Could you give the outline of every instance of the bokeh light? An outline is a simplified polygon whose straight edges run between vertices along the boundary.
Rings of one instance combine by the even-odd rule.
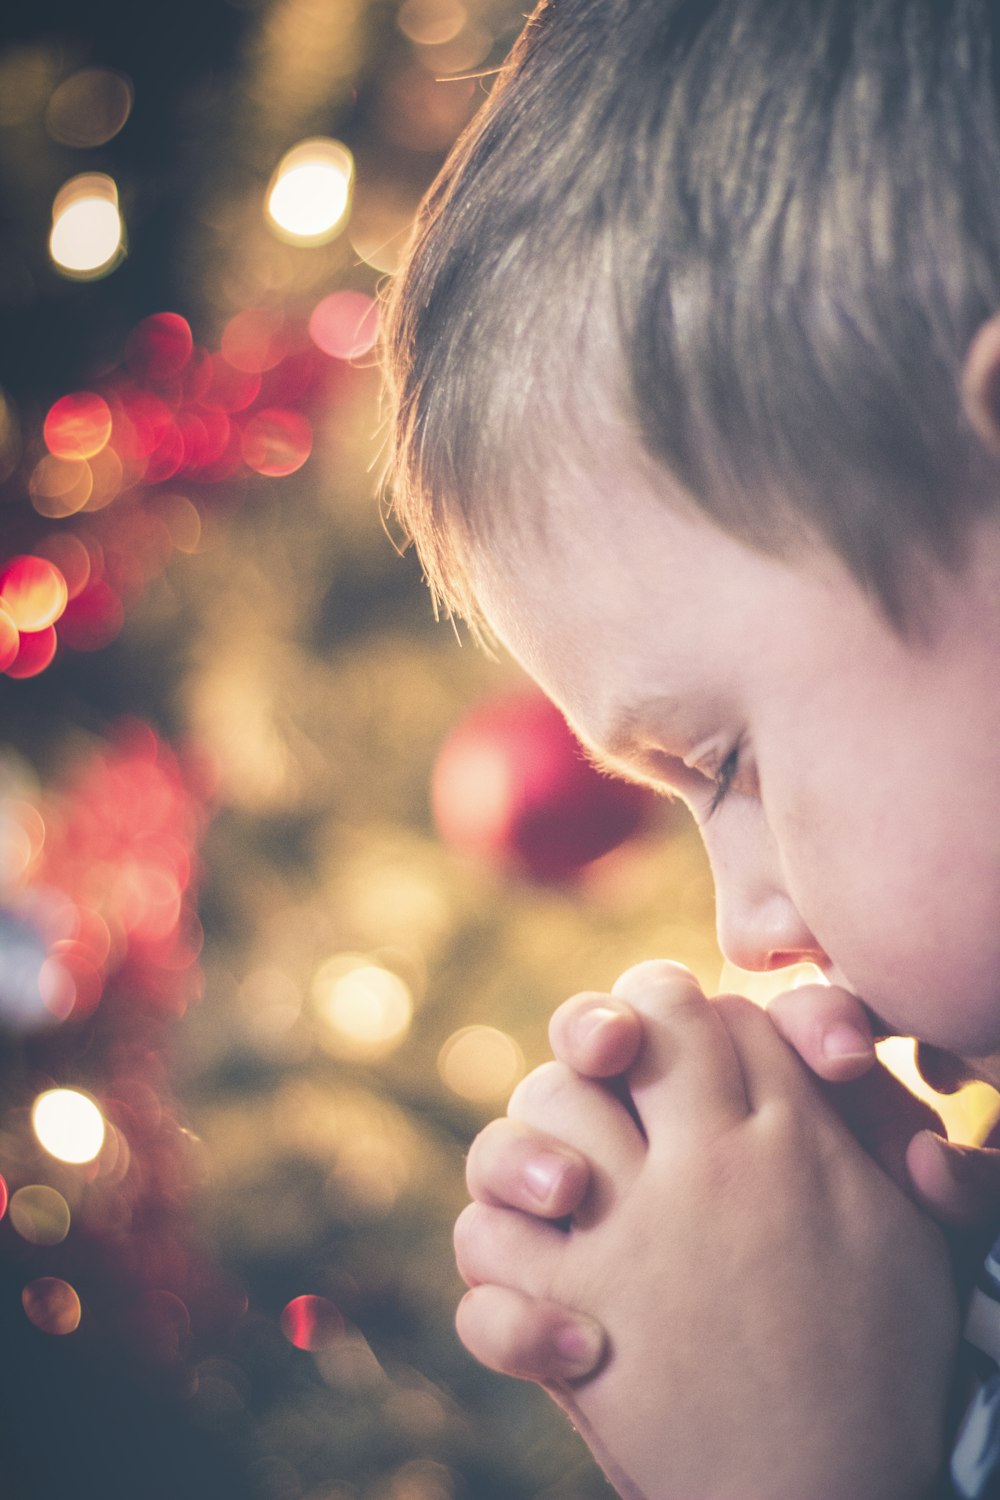
[[[242,435],[242,454],[249,468],[262,475],[270,477],[283,477],[295,472],[307,461],[312,449],[312,429],[308,419],[298,412],[290,409],[265,409],[258,412],[248,421]]]
[[[443,1081],[452,1092],[470,1101],[487,1102],[505,1099],[524,1073],[525,1063],[522,1051],[515,1039],[497,1028],[486,1025],[470,1025],[455,1032],[444,1044],[438,1058],[438,1070]]]
[[[2,1219],[7,1209],[9,1194],[8,1186],[6,1180],[0,1174],[0,1219]]]
[[[54,624],[64,612],[68,597],[68,588],[63,575],[53,563],[44,558],[33,555],[23,555],[10,559],[0,570],[0,601],[20,632],[38,632]]]
[[[343,226],[350,200],[354,167],[351,153],[339,142],[322,136],[301,142],[283,157],[273,176],[266,200],[267,214],[274,228],[286,239],[304,245],[320,244],[334,237]]]
[[[28,488],[34,510],[44,518],[60,520],[77,513],[87,505],[93,490],[93,476],[91,467],[85,460],[66,460],[47,453],[36,464],[28,478]]]
[[[117,135],[128,119],[133,104],[133,90],[130,80],[122,74],[105,67],[90,67],[77,70],[62,82],[51,95],[45,113],[45,123],[50,136],[61,144],[80,149],[93,148],[104,144]]]
[[[318,1295],[306,1294],[292,1299],[283,1309],[280,1319],[280,1326],[286,1338],[296,1347],[302,1350],[313,1351],[328,1348],[344,1334],[344,1319],[338,1308],[326,1298]]]
[[[5,671],[16,659],[19,648],[19,632],[15,621],[7,608],[0,601],[0,671]]]
[[[44,557],[57,568],[66,583],[68,600],[74,598],[88,582],[92,568],[92,557],[84,541],[78,536],[69,532],[53,532],[36,543],[36,555]]]
[[[289,336],[285,319],[279,311],[263,308],[248,308],[234,315],[224,328],[221,339],[222,368],[218,368],[219,361],[214,362],[212,377],[205,399],[205,405],[213,405],[211,398],[217,387],[222,389],[225,399],[219,401],[220,410],[232,411],[244,409],[256,398],[261,382],[232,381],[230,372],[236,371],[249,376],[258,375],[277,366],[287,353]]]
[[[54,1277],[39,1277],[27,1284],[22,1293],[22,1305],[25,1313],[31,1323],[42,1332],[55,1336],[65,1336],[75,1331],[81,1323],[82,1310],[79,1295],[67,1281]]]
[[[23,1240],[35,1246],[53,1246],[61,1243],[69,1233],[71,1222],[70,1208],[62,1194],[46,1184],[31,1184],[20,1188],[11,1196],[8,1208],[9,1221]]]
[[[94,1160],[100,1153],[105,1137],[105,1121],[96,1103],[88,1096],[74,1089],[58,1088],[44,1092],[36,1098],[32,1110],[32,1123],[37,1139],[49,1154],[64,1162],[78,1164]]]
[[[412,41],[423,46],[438,46],[454,40],[460,33],[468,21],[468,9],[458,0],[404,0],[397,17],[398,28]]]
[[[311,339],[324,354],[346,360],[356,359],[371,352],[378,336],[378,308],[374,299],[364,293],[351,290],[343,290],[329,294],[318,303],[310,316],[308,329]]]
[[[186,319],[178,313],[163,312],[148,316],[137,325],[130,335],[126,349],[126,363],[130,371],[136,378],[156,382],[168,381],[180,374],[192,357],[194,346],[192,331]]]
[[[124,227],[119,210],[117,188],[113,180],[104,174],[90,173],[71,178],[54,199],[49,250],[56,267],[65,274],[83,279],[97,278],[110,272],[119,262],[124,252]]]
[[[53,404],[46,415],[43,427],[43,436],[50,453],[59,458],[71,460],[90,459],[103,449],[111,436],[112,414],[107,402],[98,393],[84,391],[63,396]]]
[[[408,986],[398,975],[358,955],[340,955],[328,960],[317,972],[312,983],[312,999],[317,1014],[325,1025],[325,1042],[333,1050],[347,1055],[378,1056],[395,1048],[406,1036],[412,1020],[413,1000]]]
[[[7,675],[13,679],[24,680],[37,676],[47,668],[54,659],[58,643],[57,635],[54,625],[36,632],[20,632],[17,655],[6,669]]]

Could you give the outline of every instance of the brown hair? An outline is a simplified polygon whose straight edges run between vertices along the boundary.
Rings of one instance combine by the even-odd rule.
[[[997,103],[1000,7],[985,0],[542,0],[481,111],[459,143],[422,207],[408,259],[386,298],[384,348],[393,433],[389,478],[393,508],[419,552],[433,590],[448,609],[474,619],[476,606],[463,559],[470,540],[485,545],[498,528],[522,525],[567,441],[585,448],[613,425],[624,426],[714,520],[741,539],[775,551],[802,530],[828,543],[893,618],[902,615],[903,562],[915,552],[954,560],[969,516],[997,505],[996,471],[963,416],[958,377],[974,330],[1000,307],[1000,124]]]

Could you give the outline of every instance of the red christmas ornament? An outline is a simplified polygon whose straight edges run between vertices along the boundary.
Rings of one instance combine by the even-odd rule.
[[[567,879],[635,833],[650,811],[653,794],[640,787],[602,775],[587,760],[560,712],[544,697],[535,691],[519,691],[489,700],[473,709],[444,740],[434,767],[431,792],[433,815],[442,839],[454,849],[545,882]]]

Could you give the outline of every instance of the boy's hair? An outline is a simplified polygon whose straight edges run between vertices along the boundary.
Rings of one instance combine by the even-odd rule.
[[[955,562],[968,519],[997,505],[996,470],[963,415],[959,378],[972,335],[1000,306],[1000,7],[995,0],[541,0],[491,93],[424,202],[408,261],[389,293],[385,322],[386,364],[394,425],[390,480],[394,506],[445,608],[474,619],[476,606],[464,561],[467,544],[524,524],[523,495],[540,496],[556,465],[598,454],[611,434],[632,435],[714,521],[750,544],[781,551],[798,534],[819,535],[894,619],[903,615],[903,563],[916,552]]]

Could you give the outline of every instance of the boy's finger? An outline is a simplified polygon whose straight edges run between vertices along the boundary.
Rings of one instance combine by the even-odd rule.
[[[627,1079],[632,1100],[649,1137],[682,1123],[688,1139],[703,1131],[711,1135],[744,1119],[748,1111],[747,1096],[736,1050],[715,1004],[707,1000],[693,975],[680,965],[664,961],[649,961],[631,968],[616,981],[612,994],[627,1001],[645,1021],[643,1048]]]
[[[767,1009],[773,1025],[813,1072],[828,1081],[839,1082],[861,1076],[874,1065],[876,1058],[871,1028],[865,1008],[856,997],[840,987],[818,984],[810,984],[786,991],[772,1000]]]
[[[912,1188],[921,1204],[940,1222],[970,1227],[994,1226],[1000,1217],[1000,1150],[961,1146],[950,1143],[934,1131],[925,1129],[912,1136],[906,1150],[906,1163]]]
[[[756,1112],[773,1099],[786,1100],[808,1095],[814,1098],[817,1086],[799,1058],[773,1024],[769,1013],[749,999],[739,995],[723,995],[715,1003],[730,1035],[740,1061],[749,1108]]]
[[[537,1068],[517,1085],[507,1107],[511,1120],[558,1141],[581,1155],[588,1164],[589,1174],[586,1197],[587,1218],[599,1217],[625,1191],[640,1169],[645,1155],[645,1142],[641,1130],[626,1103],[601,1081],[584,1079],[563,1064],[552,1061]]]
[[[466,1163],[466,1179],[470,1196],[483,1203],[518,1209],[543,1218],[556,1219],[572,1214],[582,1203],[590,1183],[590,1169],[584,1157],[577,1151],[522,1121],[502,1117],[493,1121],[473,1140]]]
[[[473,1202],[466,1206],[456,1220],[453,1237],[456,1265],[460,1276],[470,1288],[485,1283],[514,1286],[530,1295],[544,1292],[555,1284],[555,1277],[565,1249],[565,1232],[546,1222],[514,1211]]]
[[[626,1002],[609,994],[586,992],[570,998],[554,1012],[549,1025],[549,1039],[556,1057],[582,1076],[597,1078],[615,1077],[625,1073],[635,1061],[643,1041],[643,1025],[641,1019]]]
[[[503,1286],[483,1284],[467,1292],[456,1313],[456,1329],[463,1344],[479,1362],[500,1373],[541,1382],[579,1380],[596,1372],[604,1359],[606,1340],[601,1326],[589,1318],[548,1301],[532,1299],[521,1292]]]

